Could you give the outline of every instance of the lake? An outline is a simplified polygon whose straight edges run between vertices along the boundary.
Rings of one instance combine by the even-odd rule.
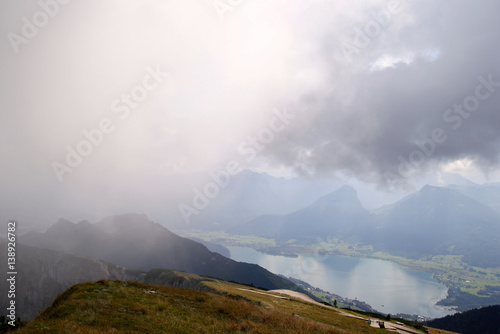
[[[264,254],[247,247],[227,247],[231,253],[231,258],[237,261],[257,264],[275,273],[298,278],[314,286],[338,295],[352,299],[356,298],[367,303],[380,312],[394,314],[398,313],[415,314],[433,318],[446,316],[455,312],[435,306],[436,302],[446,297],[448,288],[434,279],[430,273],[409,269],[390,261],[345,256],[310,254],[302,254],[295,258]]]

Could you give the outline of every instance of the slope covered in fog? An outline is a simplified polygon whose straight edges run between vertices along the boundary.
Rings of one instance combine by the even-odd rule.
[[[43,233],[31,232],[22,237],[22,242],[32,246],[49,248],[63,252],[86,256],[111,262],[130,269],[147,270],[158,268],[183,271],[225,279],[267,288],[287,287],[293,289],[297,288],[293,283],[270,272],[256,265],[236,262],[217,253],[211,252],[203,245],[194,241],[178,236],[162,226],[152,222],[144,215],[129,214],[125,215],[108,217],[95,224],[84,222],[76,224],[65,220],[61,220]]]

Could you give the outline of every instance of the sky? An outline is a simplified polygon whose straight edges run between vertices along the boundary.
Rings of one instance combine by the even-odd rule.
[[[500,2],[493,0],[473,1],[283,0],[86,0],[4,0],[0,2],[0,219],[23,219],[31,226],[63,217],[71,219],[98,219],[105,215],[133,212],[156,214],[192,196],[193,187],[204,185],[210,172],[248,169],[281,177],[343,178],[383,194],[412,190],[421,179],[444,172],[457,173],[479,183],[499,181],[500,119],[500,20]]]

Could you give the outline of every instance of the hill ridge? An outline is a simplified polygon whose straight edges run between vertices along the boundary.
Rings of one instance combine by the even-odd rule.
[[[369,326],[367,318],[347,310],[341,310],[293,298],[279,298],[272,291],[267,292],[233,283],[214,280],[206,281],[215,291],[209,292],[147,284],[137,282],[101,280],[93,283],[82,283],[73,286],[57,296],[53,303],[34,320],[19,330],[19,334],[38,332],[89,333],[158,333],[162,332],[183,333],[233,332],[264,333],[324,333],[339,334],[378,333],[377,329]],[[387,322],[387,327],[398,325]],[[420,333],[408,327],[409,332]]]

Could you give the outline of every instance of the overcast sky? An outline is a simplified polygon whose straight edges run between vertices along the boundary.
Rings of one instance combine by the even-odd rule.
[[[64,0],[4,0],[0,2],[0,219],[10,219],[29,214],[51,220],[59,217],[96,219],[103,215],[133,211],[146,213],[190,195],[194,186],[203,183],[209,171],[226,170],[228,161],[236,161],[238,166],[282,176],[342,176],[358,180],[382,190],[400,189],[429,172],[454,171],[481,183],[498,179],[500,139],[500,20],[500,2],[495,0],[422,1],[232,0]]]

